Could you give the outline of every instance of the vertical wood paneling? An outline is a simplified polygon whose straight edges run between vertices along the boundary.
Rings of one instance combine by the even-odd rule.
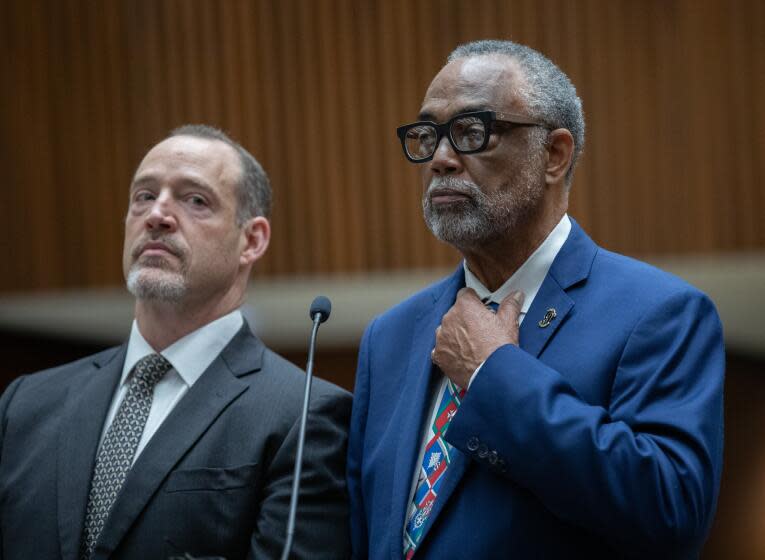
[[[759,39],[759,48],[765,48],[763,44],[763,28],[757,29],[756,14],[748,14],[738,5],[734,5],[725,32],[726,51],[730,53],[729,63],[725,65],[727,71],[723,77],[728,100],[723,106],[751,108],[756,111],[763,103],[763,98],[757,96],[756,61],[762,59],[763,50],[757,51]],[[765,153],[765,143],[758,141],[760,151],[758,156],[754,156],[755,151],[749,146],[728,143],[726,150],[730,158],[725,164],[725,171],[729,178],[730,190],[724,189],[723,198],[726,202],[726,215],[737,215],[736,208],[739,204],[744,207],[756,207],[758,200],[757,193],[763,190],[751,188],[757,179],[754,172],[755,158],[762,158]],[[759,130],[761,140],[763,132],[763,122],[757,123],[756,115],[748,114],[743,111],[729,111],[728,115],[729,121],[729,134],[731,139],[746,138],[750,130]],[[739,216],[737,226],[732,228],[733,237],[730,241],[732,246],[737,246],[757,236],[757,224],[763,223],[763,216],[751,213],[744,213]],[[760,65],[760,83],[765,73],[765,69]],[[759,56],[751,55],[759,52]]]
[[[275,51],[279,89],[276,95],[283,95],[274,102],[275,111],[279,117],[272,132],[274,146],[279,150],[276,154],[277,160],[282,162],[281,175],[274,175],[275,198],[281,213],[275,216],[278,228],[293,231],[292,244],[283,248],[292,251],[292,271],[302,275],[312,269],[309,225],[302,210],[307,206],[310,191],[316,188],[315,181],[304,182],[299,174],[301,169],[310,167],[309,159],[316,152],[313,148],[307,153],[303,142],[308,130],[301,113],[305,108],[299,95],[301,87],[313,87],[307,77],[302,84],[297,82],[299,56],[292,32],[296,24],[297,13],[276,9],[276,36],[272,38],[279,46],[280,50]],[[294,189],[295,196],[291,199],[292,190],[286,185],[301,186]],[[270,51],[268,44],[263,44],[264,54]],[[274,235],[275,250],[278,246],[279,238]]]
[[[305,204],[299,205],[304,212],[297,224],[307,224],[309,233],[308,239],[310,271],[324,272],[328,267],[328,250],[324,218],[326,214],[325,207],[326,191],[318,188],[321,176],[322,156],[325,150],[323,132],[321,125],[320,85],[319,62],[317,58],[318,46],[317,11],[325,8],[313,2],[300,6],[295,2],[293,8],[297,18],[298,38],[298,72],[291,86],[296,88],[300,97],[298,106],[303,114],[296,127],[289,133],[291,137],[300,138],[295,151],[298,161],[292,161],[290,165],[297,167],[300,173],[294,185],[302,184],[301,191],[304,195]],[[335,73],[325,68],[328,77],[332,77]],[[314,180],[308,182],[308,173]],[[293,227],[294,222],[286,225]]]
[[[765,105],[762,101],[765,97],[765,58],[759,54],[765,52],[765,33],[762,28],[765,20],[765,6],[761,3],[753,2],[749,10],[744,11],[740,16],[744,21],[748,22],[753,30],[750,36],[752,43],[752,48],[748,50],[747,58],[748,62],[747,67],[753,99],[752,105],[741,109],[750,114],[750,122],[745,134],[736,144],[741,151],[745,151],[748,156],[746,163],[754,170],[751,183],[754,214],[755,236],[746,240],[747,245],[752,239],[759,240],[765,239],[765,222],[762,218],[762,210],[765,206],[765,159],[763,155],[765,143]]]
[[[360,114],[361,141],[356,144],[356,149],[351,149],[342,164],[352,166],[356,160],[365,172],[364,196],[367,202],[365,209],[366,228],[369,233],[368,256],[367,266],[371,269],[382,268],[381,263],[386,263],[387,233],[385,226],[385,214],[383,202],[386,188],[396,188],[395,185],[385,184],[381,175],[386,167],[392,164],[382,157],[380,146],[384,140],[384,128],[381,128],[381,106],[378,95],[381,90],[392,90],[391,84],[386,83],[380,73],[375,54],[381,43],[376,23],[380,20],[381,5],[363,2],[358,12],[360,33],[357,37],[362,55],[358,90],[364,108]]]
[[[393,0],[382,7],[376,21],[378,41],[374,42],[375,58],[379,81],[375,93],[375,103],[370,106],[378,109],[375,129],[378,134],[386,129],[385,124],[396,121],[399,114],[397,108],[401,106],[402,83],[398,68],[399,61],[404,55],[399,49],[399,41],[403,38],[396,31],[403,8],[401,0]],[[401,211],[400,185],[395,183],[395,167],[386,163],[395,161],[396,153],[386,134],[379,141],[375,161],[381,182],[382,203],[379,209],[383,212],[381,233],[385,241],[385,262],[394,268],[404,268],[405,225]]]
[[[326,4],[319,9],[314,22],[314,27],[318,29],[316,50],[317,60],[315,67],[325,71],[329,75],[317,76],[316,83],[316,91],[319,102],[317,109],[319,128],[315,143],[323,147],[317,184],[333,186],[324,192],[318,192],[321,207],[314,216],[320,233],[319,241],[322,245],[328,239],[335,240],[327,247],[320,247],[328,256],[323,272],[341,269],[344,264],[344,257],[348,252],[347,236],[344,235],[345,224],[343,218],[346,211],[344,206],[345,196],[345,187],[342,177],[342,169],[336,164],[341,160],[340,144],[346,137],[341,127],[339,114],[344,108],[337,103],[337,90],[335,83],[348,80],[338,62],[339,41],[337,25],[337,16],[338,6],[336,0],[326,0]]]
[[[251,150],[263,162],[270,161],[275,163],[267,171],[271,178],[284,176],[283,161],[277,157],[283,148],[269,137],[269,133],[284,125],[280,112],[281,104],[277,102],[279,87],[279,74],[274,54],[278,47],[274,33],[275,19],[268,2],[251,3],[245,2],[240,4],[235,35],[241,38],[242,68],[236,69],[237,77],[241,82],[243,111],[237,122],[241,142]],[[292,230],[284,227],[281,220],[273,220],[274,233],[272,249],[264,260],[255,265],[255,274],[260,276],[268,265],[277,274],[285,274],[293,269],[290,251],[280,250],[277,242],[287,247],[294,246]],[[278,206],[284,202],[278,195],[273,202]],[[284,219],[284,212],[278,215]]]
[[[415,117],[429,81],[455,44],[482,37],[512,38],[545,52],[570,74],[584,101],[588,127],[587,147],[571,193],[572,212],[600,243],[633,254],[745,250],[765,247],[765,113],[762,102],[765,97],[765,9],[759,1],[685,0],[543,0],[301,1],[116,0],[112,2],[10,0],[1,6],[0,164],[6,181],[0,201],[7,209],[0,238],[9,269],[0,278],[0,292],[94,286],[121,283],[121,236],[130,177],[145,151],[170,129],[186,122],[207,122],[230,132],[258,157],[271,176],[275,192],[272,247],[255,275],[337,273],[446,266],[458,260],[453,250],[433,240],[421,221],[419,173],[402,158],[394,127]]]
[[[337,217],[340,224],[347,224],[349,235],[341,230],[338,235],[342,236],[346,243],[345,261],[350,270],[363,270],[366,266],[365,249],[369,242],[365,221],[363,217],[364,205],[363,191],[367,188],[368,179],[357,161],[348,162],[350,156],[355,153],[353,147],[359,145],[365,147],[362,123],[367,118],[357,92],[350,88],[340,88],[338,101],[337,122],[332,126],[340,147],[330,167],[337,171],[332,180],[345,185],[341,202],[341,208]],[[354,25],[355,17],[354,0],[341,0],[336,11],[338,22],[338,46],[337,59],[343,82],[348,83],[358,79],[360,66],[358,51],[359,29]],[[342,263],[342,253],[338,262]]]

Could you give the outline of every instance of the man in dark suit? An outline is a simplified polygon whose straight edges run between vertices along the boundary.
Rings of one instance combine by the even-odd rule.
[[[521,558],[697,558],[713,517],[721,472],[724,357],[720,323],[709,298],[679,279],[647,265],[599,248],[567,214],[568,194],[574,166],[584,144],[584,122],[580,99],[566,75],[539,52],[508,41],[480,41],[458,47],[427,90],[417,122],[398,129],[406,157],[421,167],[424,217],[435,236],[460,250],[465,260],[454,273],[376,318],[366,329],[360,352],[349,443],[348,471],[354,556],[358,558]]]
[[[129,559],[186,557],[277,558],[284,542],[304,381],[304,373],[262,345],[239,313],[252,266],[264,254],[269,242],[270,187],[264,171],[248,152],[220,131],[206,126],[185,126],[149,150],[133,178],[125,227],[124,267],[128,288],[136,296],[135,319],[128,343],[66,365],[15,380],[0,399],[0,558]],[[312,397],[292,558],[342,558],[348,555],[347,498],[343,473],[351,395],[332,385],[317,379]]]

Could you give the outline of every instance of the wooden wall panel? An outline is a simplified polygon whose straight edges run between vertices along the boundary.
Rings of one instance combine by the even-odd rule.
[[[206,122],[228,130],[260,159],[271,176],[275,188],[274,241],[256,275],[336,273],[443,266],[456,262],[455,252],[433,240],[421,221],[417,171],[402,158],[394,129],[415,116],[428,83],[456,43],[483,37],[514,38],[546,53],[571,75],[584,101],[588,125],[587,147],[572,190],[572,212],[599,242],[629,254],[690,253],[765,248],[765,111],[761,108],[765,93],[765,9],[759,0],[578,0],[419,0],[282,0],[160,0],[7,0],[0,5],[0,165],[3,170],[1,246],[6,269],[0,277],[0,292],[119,284],[122,226],[130,177],[144,152],[170,129],[185,122]]]

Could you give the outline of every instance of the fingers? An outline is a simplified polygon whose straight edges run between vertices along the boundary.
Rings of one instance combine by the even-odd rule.
[[[522,310],[523,303],[525,296],[523,292],[519,291],[513,291],[503,299],[497,311],[497,315],[504,321],[517,322]]]
[[[482,305],[481,301],[476,292],[471,288],[464,287],[457,292],[457,299],[463,298],[473,300],[478,303]]]

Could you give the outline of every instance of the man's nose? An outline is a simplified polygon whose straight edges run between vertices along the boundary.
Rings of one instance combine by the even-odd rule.
[[[428,163],[432,172],[437,175],[441,175],[458,174],[462,172],[463,166],[461,156],[453,148],[448,138],[445,136],[440,139],[432,158]]]
[[[172,205],[172,200],[164,194],[160,194],[155,200],[146,219],[146,225],[147,229],[152,230],[156,229],[174,231],[177,227],[177,220],[174,213]]]

